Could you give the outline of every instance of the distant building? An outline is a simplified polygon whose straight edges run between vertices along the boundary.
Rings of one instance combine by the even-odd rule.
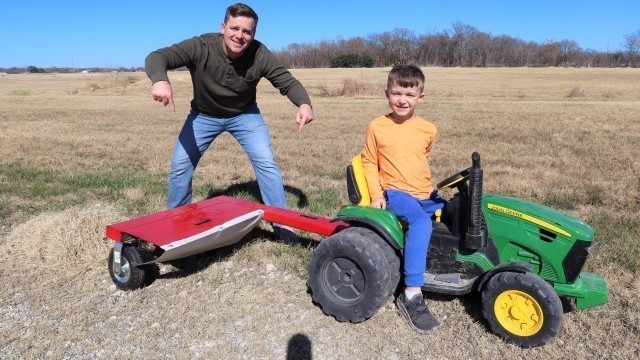
[[[82,72],[80,73],[87,74],[92,72],[89,70],[82,70]]]
[[[5,77],[3,76],[9,75],[5,72],[0,72],[0,76]]]

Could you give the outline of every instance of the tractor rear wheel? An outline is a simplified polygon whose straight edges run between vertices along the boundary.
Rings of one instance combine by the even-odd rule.
[[[309,267],[308,285],[311,289],[313,300],[318,303],[326,314],[333,316],[339,321],[361,322],[371,317],[386,303],[397,287],[400,276],[400,264],[399,259],[392,247],[373,231],[364,228],[352,227],[324,239],[314,250]]]
[[[502,272],[492,277],[488,282],[482,293],[483,316],[489,323],[491,330],[509,342],[514,343],[525,348],[544,345],[553,339],[561,329],[563,320],[563,310],[561,300],[551,285],[533,273]]]
[[[376,242],[383,250],[380,254],[386,259],[388,266],[388,274],[390,278],[390,283],[393,288],[392,293],[395,291],[401,278],[400,263],[400,258],[399,256],[389,243],[388,243],[372,230],[368,228],[354,226],[351,229],[354,233],[366,238],[370,241]]]

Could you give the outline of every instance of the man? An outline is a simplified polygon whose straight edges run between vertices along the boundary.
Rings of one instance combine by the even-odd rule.
[[[199,160],[214,139],[225,130],[235,137],[249,157],[256,175],[262,198],[265,204],[287,209],[281,173],[272,155],[268,130],[256,103],[256,87],[261,78],[266,78],[284,95],[299,108],[295,117],[299,132],[314,118],[309,97],[303,86],[283,67],[266,46],[254,39],[258,20],[257,14],[247,5],[238,3],[227,8],[220,32],[204,34],[155,51],[149,54],[145,61],[145,69],[152,82],[151,94],[154,100],[170,106],[171,112],[175,113],[172,88],[166,71],[186,66],[191,74],[194,92],[191,109],[176,143],[171,163],[167,203],[168,209],[191,203],[191,179]],[[291,243],[297,242],[297,237],[290,229],[274,224],[274,233],[278,238]]]

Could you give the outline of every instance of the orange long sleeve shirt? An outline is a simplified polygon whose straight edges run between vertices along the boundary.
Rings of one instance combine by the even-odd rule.
[[[405,121],[397,121],[386,115],[373,119],[367,127],[364,149],[362,153],[362,161],[370,195],[372,200],[382,197],[384,191],[390,189],[404,191],[421,200],[428,198],[432,192],[431,177],[431,171],[427,159],[436,139],[437,129],[431,122],[417,116]]]

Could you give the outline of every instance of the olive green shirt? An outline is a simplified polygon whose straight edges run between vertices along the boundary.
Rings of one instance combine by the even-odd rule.
[[[167,71],[185,66],[190,70],[193,87],[192,109],[209,116],[227,118],[241,114],[245,108],[256,103],[256,88],[262,77],[267,78],[275,88],[297,106],[304,104],[312,104],[305,89],[262,43],[254,39],[243,55],[235,60],[230,60],[223,51],[223,38],[221,33],[207,33],[152,52],[145,59],[145,70],[152,82],[169,81]]]

